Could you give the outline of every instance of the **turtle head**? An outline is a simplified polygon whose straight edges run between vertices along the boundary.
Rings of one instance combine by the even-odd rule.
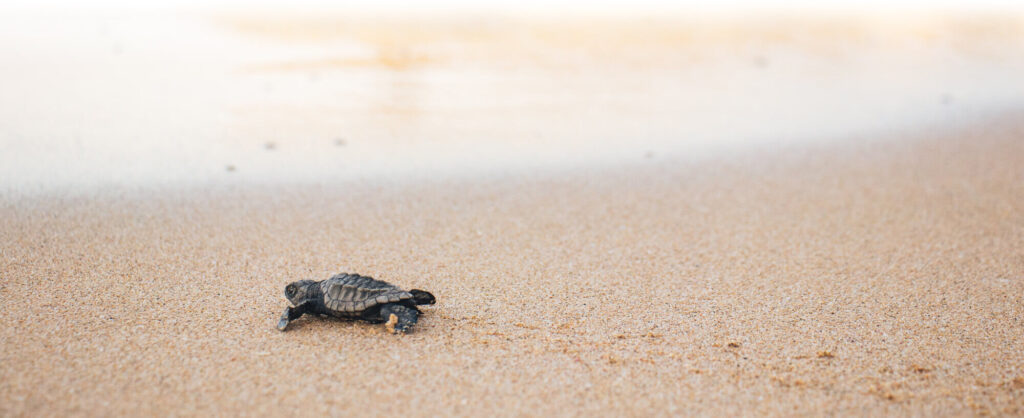
[[[291,283],[287,285],[284,292],[286,297],[292,305],[297,307],[313,299],[320,293],[319,291],[318,282],[311,280],[302,280]]]

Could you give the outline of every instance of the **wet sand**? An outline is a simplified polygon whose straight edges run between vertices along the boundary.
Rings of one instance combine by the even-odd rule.
[[[0,382],[0,414],[5,416],[88,415],[501,415],[822,415],[951,415],[1024,413],[1024,117],[1015,116],[954,131],[931,130],[903,138],[872,138],[775,150],[763,148],[688,163],[655,155],[641,164],[487,178],[262,186],[242,183],[211,187],[149,188],[58,196],[5,195],[0,210],[0,294],[4,306]],[[281,290],[290,280],[321,279],[343,270],[432,291],[438,298],[409,336],[387,335],[380,325],[303,318],[282,334],[273,327],[285,303]]]

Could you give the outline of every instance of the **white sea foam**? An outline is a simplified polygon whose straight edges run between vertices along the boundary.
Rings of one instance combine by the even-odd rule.
[[[559,22],[548,19],[535,22],[492,16],[421,22],[407,18],[373,27],[375,17],[317,16],[239,18],[223,15],[148,13],[7,13],[0,23],[0,119],[0,185],[3,189],[248,181],[331,181],[340,179],[494,173],[537,168],[679,157],[764,144],[835,140],[982,116],[1024,106],[1024,20],[1011,16],[906,18],[790,19],[701,20],[692,17]]]

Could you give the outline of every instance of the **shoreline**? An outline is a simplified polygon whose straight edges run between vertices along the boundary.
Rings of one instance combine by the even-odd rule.
[[[1014,14],[983,17],[952,15],[884,23],[852,17],[837,20],[756,18],[735,21],[714,19],[697,24],[617,18],[609,21],[567,17],[570,21],[461,19],[381,20],[325,13],[321,16],[253,15],[239,11],[237,15],[131,15],[115,19],[94,14],[43,14],[32,19],[0,18],[0,50],[15,58],[0,68],[0,78],[14,80],[0,104],[7,121],[0,148],[0,194],[11,186],[142,184],[201,184],[211,178],[231,182],[321,181],[380,177],[491,172],[496,167],[512,171],[644,161],[645,155],[682,159],[759,146],[884,136],[1021,109],[1024,67],[1021,17]],[[41,24],[55,29],[44,42],[27,48],[25,43]]]
[[[649,177],[656,177],[662,174],[679,175],[684,172],[698,177],[701,170],[728,167],[742,171],[764,168],[762,160],[783,166],[805,163],[815,155],[834,159],[836,155],[848,153],[865,154],[880,148],[907,153],[910,148],[933,147],[943,141],[957,141],[964,136],[975,135],[989,125],[1004,129],[1018,125],[1024,110],[1002,110],[987,116],[969,115],[953,120],[900,127],[868,133],[854,133],[825,140],[793,140],[775,143],[760,141],[748,144],[732,144],[709,149],[703,148],[687,151],[678,150],[666,152],[637,151],[633,157],[566,164],[512,165],[489,169],[453,169],[431,172],[423,170],[392,175],[374,174],[315,179],[293,177],[280,180],[269,180],[265,173],[258,178],[240,177],[230,173],[208,180],[152,181],[144,183],[60,184],[32,184],[8,185],[0,197],[0,203],[17,206],[19,200],[38,201],[71,197],[75,199],[127,200],[150,199],[168,193],[186,198],[190,195],[233,193],[254,194],[270,194],[293,190],[327,189],[336,192],[354,190],[368,197],[382,190],[399,195],[424,187],[437,188],[472,186],[485,183],[499,187],[519,182],[542,182],[552,179],[578,182],[590,177],[616,177],[608,173],[640,173]]]

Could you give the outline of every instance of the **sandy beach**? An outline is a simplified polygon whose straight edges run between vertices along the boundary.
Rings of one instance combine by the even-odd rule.
[[[1024,53],[1024,10],[770,14],[637,12],[630,1],[602,16],[507,3],[510,13],[375,11],[277,4],[277,12],[227,0],[203,10],[173,0],[154,5],[0,5],[0,304],[0,416],[929,416],[1024,415]],[[284,286],[298,279],[322,280],[344,271],[430,291],[438,298],[409,335],[390,335],[379,325],[313,318],[298,319],[283,333],[274,327],[285,306]]]
[[[1,329],[0,414],[7,416],[214,415],[625,416],[696,415],[1017,415],[1024,411],[1024,120],[1020,113],[960,128],[779,149],[764,147],[697,162],[654,157],[641,162],[562,172],[553,170],[481,179],[439,179],[321,184],[120,189],[68,195],[5,195],[0,210],[0,266],[5,326]],[[283,285],[300,278],[323,279],[346,270],[433,292],[439,298],[409,336],[389,335],[378,325],[303,318],[284,334],[273,327],[284,305]]]

